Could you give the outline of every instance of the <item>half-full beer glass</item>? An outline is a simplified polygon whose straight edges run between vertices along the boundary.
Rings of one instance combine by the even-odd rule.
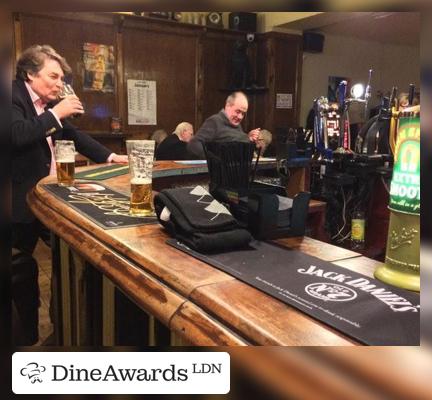
[[[55,143],[55,153],[56,167],[58,183],[61,186],[72,186],[74,182],[75,164],[75,147],[73,141],[65,140],[57,140]]]
[[[151,140],[128,140],[126,143],[129,162],[131,182],[130,214],[138,216],[153,216],[155,215],[152,203],[152,175],[155,141]]]

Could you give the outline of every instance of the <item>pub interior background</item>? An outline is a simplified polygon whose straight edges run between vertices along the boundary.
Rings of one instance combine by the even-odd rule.
[[[253,33],[247,44],[247,55],[251,65],[251,86],[243,88],[250,99],[249,109],[243,124],[245,132],[258,126],[273,133],[273,139],[269,152],[270,156],[277,156],[284,135],[292,128],[305,127],[314,99],[320,96],[327,96],[330,76],[347,78],[351,84],[358,82],[366,84],[369,69],[373,69],[372,92],[368,107],[372,109],[380,103],[380,94],[388,94],[394,85],[405,92],[412,83],[419,89],[419,13],[388,13],[380,12],[352,13],[260,12],[256,14],[256,30],[252,32],[229,29],[229,13],[222,13],[222,26],[209,26],[206,21],[207,13],[177,13],[176,20],[155,15],[130,13],[14,13],[14,50],[16,56],[32,44],[49,44],[67,59],[73,70],[73,87],[85,106],[86,113],[75,122],[77,126],[114,151],[125,154],[125,139],[148,139],[157,128],[171,133],[180,121],[189,121],[198,129],[206,118],[220,110],[230,90],[231,56],[236,40],[247,40],[247,33]],[[84,64],[82,54],[84,42],[114,46],[114,93],[83,91]],[[367,211],[366,245],[360,252],[369,257],[383,261],[388,225],[388,197],[383,180],[377,179],[374,184]],[[127,82],[130,78],[157,81],[157,125],[128,125]],[[323,34],[324,42],[322,51],[305,48],[303,37],[304,31]],[[345,239],[333,232],[324,233],[320,238],[343,247],[350,248],[348,223],[344,228]],[[333,219],[340,216],[329,215],[329,207],[342,208],[341,202],[332,205],[320,192],[316,198],[327,202],[327,229]],[[290,94],[289,107],[276,107],[277,94]],[[122,119],[121,133],[111,133],[111,121],[113,117]],[[303,178],[310,189],[314,171],[311,167]],[[360,117],[359,123],[366,123]]]

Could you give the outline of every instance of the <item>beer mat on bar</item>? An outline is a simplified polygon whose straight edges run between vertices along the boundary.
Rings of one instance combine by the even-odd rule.
[[[47,184],[41,185],[47,190],[81,214],[83,214],[97,225],[105,229],[123,228],[148,224],[158,224],[157,217],[136,217],[129,215],[129,211],[130,197],[113,190],[97,182],[86,182],[75,182],[74,186],[70,187],[63,187],[56,184]]]
[[[124,164],[114,164],[112,165],[100,167],[85,171],[80,172],[75,174],[76,179],[97,180],[103,180],[122,175],[129,173],[129,166]]]
[[[364,344],[371,345],[420,345],[420,297],[418,293],[396,288],[374,279],[301,252],[270,243],[253,241],[248,248],[229,252],[207,255],[196,252],[174,239],[168,239],[168,244],[235,277],[244,282],[330,326]]]

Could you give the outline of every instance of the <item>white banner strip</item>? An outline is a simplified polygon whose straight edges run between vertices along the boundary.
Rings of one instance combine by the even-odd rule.
[[[225,352],[15,352],[12,357],[12,391],[17,394],[227,394],[230,389],[230,355]]]

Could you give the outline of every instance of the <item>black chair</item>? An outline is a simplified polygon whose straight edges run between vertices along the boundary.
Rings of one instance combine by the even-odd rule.
[[[304,235],[310,197],[310,192],[300,192],[292,199],[287,197],[285,188],[281,186],[268,184],[254,181],[256,165],[253,165],[252,159],[255,146],[251,143],[235,142],[206,142],[203,147],[206,155],[210,178],[209,191],[218,201],[228,204],[232,214],[242,226],[248,229],[256,239],[272,239],[281,237],[298,236]]]

